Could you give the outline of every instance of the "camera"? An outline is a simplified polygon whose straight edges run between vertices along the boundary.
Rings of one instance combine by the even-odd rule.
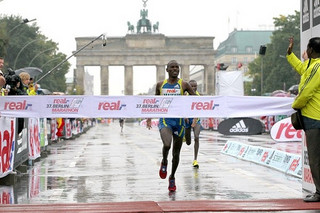
[[[8,87],[9,91],[9,95],[20,95],[21,93],[20,91],[21,79],[11,68],[8,68],[8,73],[4,76],[6,81],[6,90]],[[20,86],[19,84],[20,81]]]

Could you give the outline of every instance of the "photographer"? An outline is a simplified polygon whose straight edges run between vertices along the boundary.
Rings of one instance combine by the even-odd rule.
[[[8,93],[6,89],[5,90],[6,81],[1,70],[0,71],[0,82],[1,96],[5,96],[9,94]]]
[[[8,95],[8,91],[5,89],[6,81],[3,73],[2,70],[4,66],[4,58],[0,56],[0,87],[1,93],[0,95],[3,96]]]
[[[27,93],[23,91],[22,86],[21,78],[18,75],[17,76],[13,70],[9,68],[8,70],[8,74],[5,75],[6,85],[6,89],[9,90],[8,93],[8,95],[27,95]],[[20,134],[24,127],[24,118],[18,118],[18,132],[16,133]]]
[[[22,87],[21,78],[17,75],[15,73],[12,69],[9,68],[8,70],[8,74],[5,75],[6,84],[6,88],[9,90],[8,95],[27,95],[27,93],[23,91]]]

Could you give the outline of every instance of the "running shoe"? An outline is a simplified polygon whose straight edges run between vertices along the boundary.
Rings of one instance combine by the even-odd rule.
[[[164,164],[162,161],[161,163],[160,170],[159,171],[159,175],[161,179],[165,179],[167,175],[167,164]]]
[[[194,169],[195,168],[199,168],[199,165],[196,159],[195,161],[194,159],[193,164]]]
[[[176,191],[175,178],[171,178],[171,175],[169,178],[169,184],[168,189],[171,193],[172,192]]]

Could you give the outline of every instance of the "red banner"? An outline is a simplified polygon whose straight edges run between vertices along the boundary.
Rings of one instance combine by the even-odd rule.
[[[1,159],[0,166],[0,178],[5,176],[13,171],[14,158],[15,142],[15,118],[5,118],[1,117],[0,120],[0,127],[1,125],[0,132],[0,155]]]

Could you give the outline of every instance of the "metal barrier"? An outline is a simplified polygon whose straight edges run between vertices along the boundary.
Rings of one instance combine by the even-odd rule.
[[[21,165],[28,160],[29,155],[28,138],[28,120],[26,117],[23,121],[24,123],[23,128],[21,132],[15,131],[16,135],[15,136],[16,140],[14,156],[14,169]],[[15,127],[16,130],[18,130],[18,118],[16,118]]]
[[[0,186],[3,179],[7,177],[9,174],[13,174],[20,169],[20,166],[34,165],[29,163],[32,162],[43,155],[42,154],[46,152],[48,145],[59,142],[61,140],[73,139],[73,138],[77,137],[88,130],[95,123],[90,119],[81,120],[80,118],[75,119],[63,118],[62,121],[63,125],[61,125],[59,130],[56,118],[49,119],[43,118],[16,118],[0,117],[0,157],[1,161],[0,166]],[[56,132],[61,130],[59,137],[57,136]]]

